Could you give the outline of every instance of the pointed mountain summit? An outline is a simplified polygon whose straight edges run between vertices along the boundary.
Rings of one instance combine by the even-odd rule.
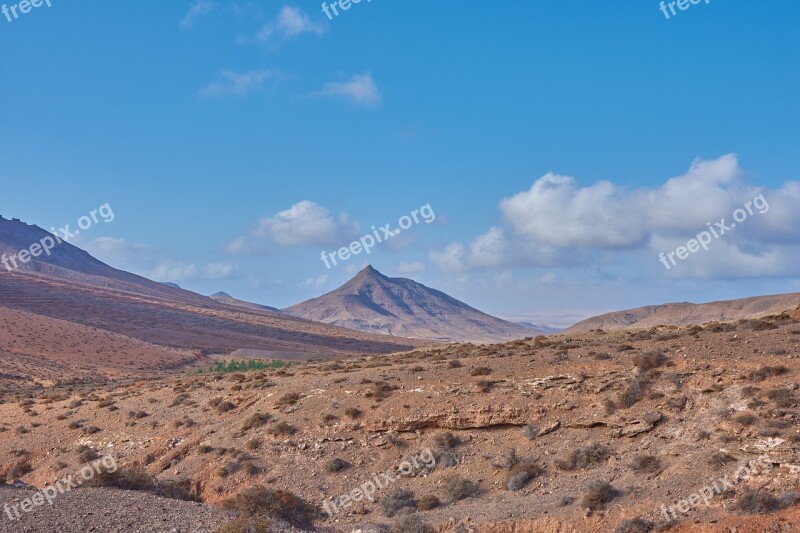
[[[289,307],[283,312],[299,317],[357,330],[399,336],[443,341],[464,342],[501,342],[536,335],[534,331],[484,313],[442,292],[405,278],[389,278],[371,266],[367,266],[339,288],[322,296]]]

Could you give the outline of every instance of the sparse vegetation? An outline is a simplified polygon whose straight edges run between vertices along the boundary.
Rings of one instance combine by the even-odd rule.
[[[790,369],[784,366],[768,366],[768,365],[751,372],[748,376],[749,381],[754,382],[760,382],[773,377],[777,377],[785,375],[789,373]]]
[[[622,522],[615,530],[614,533],[648,533],[653,530],[654,524],[639,517]]]
[[[556,461],[556,465],[559,469],[569,471],[594,467],[606,461],[612,454],[611,450],[605,446],[599,443],[594,443],[588,447],[575,449],[568,455],[566,459]]]
[[[539,476],[544,470],[532,460],[527,460],[519,463],[512,467],[509,472],[506,481],[506,486],[509,491],[517,491],[523,488],[533,479]]]
[[[400,513],[413,511],[417,509],[417,503],[413,492],[409,490],[397,489],[381,498],[381,505],[384,515],[388,517],[392,517]]]
[[[337,473],[342,471],[346,469],[350,466],[347,462],[339,458],[334,458],[329,460],[325,464],[325,468],[326,472],[331,473]]]
[[[621,494],[610,483],[603,481],[593,481],[588,487],[581,500],[582,507],[593,510],[601,508],[612,500]]]
[[[662,469],[661,461],[657,457],[650,455],[639,455],[634,458],[631,466],[633,470],[639,473],[651,474],[654,475],[660,473]]]
[[[236,496],[225,501],[223,507],[235,511],[248,518],[270,518],[282,520],[298,528],[306,530],[311,529],[315,517],[319,514],[318,510],[301,498],[290,492],[282,490],[273,490],[259,485],[241,490]]]
[[[479,489],[478,485],[471,481],[461,477],[455,476],[450,476],[444,480],[444,491],[449,502],[456,502],[476,495],[479,493]]]
[[[644,372],[664,366],[668,360],[663,353],[656,351],[643,352],[645,353],[638,354],[633,357],[633,364],[640,372]]]

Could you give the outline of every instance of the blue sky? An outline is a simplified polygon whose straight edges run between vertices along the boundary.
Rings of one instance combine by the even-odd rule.
[[[97,206],[110,203],[116,219],[85,232],[76,243],[112,265],[205,293],[224,290],[240,298],[283,307],[337,287],[368,261],[387,274],[409,276],[492,313],[540,320],[669,301],[701,301],[800,290],[800,32],[800,3],[789,1],[703,0],[667,20],[654,0],[478,3],[364,1],[330,21],[316,2],[229,2],[218,0],[130,3],[54,0],[9,22],[0,14],[0,212],[47,228],[71,223]],[[668,271],[659,262],[659,253],[673,250],[760,193],[771,207]],[[329,270],[319,258],[323,250],[332,251],[429,203],[437,221],[418,224],[394,239]]]

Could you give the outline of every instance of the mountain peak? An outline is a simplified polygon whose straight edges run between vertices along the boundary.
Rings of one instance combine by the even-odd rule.
[[[355,277],[375,277],[386,278],[386,276],[370,265],[368,265],[357,273]]]
[[[441,292],[406,278],[389,278],[370,265],[357,273],[353,278],[337,289],[326,294],[284,309],[285,313],[299,317],[361,331],[450,342],[502,342],[531,335],[531,330],[483,313]]]
[[[210,297],[216,297],[233,298],[228,293],[221,291],[214,294],[210,295]]]

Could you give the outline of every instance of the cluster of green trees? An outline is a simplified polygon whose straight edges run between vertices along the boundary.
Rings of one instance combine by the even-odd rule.
[[[198,369],[198,373],[226,373],[252,371],[271,369],[277,369],[287,365],[286,362],[278,360],[267,361],[258,359],[251,359],[247,360],[233,360],[227,361],[221,360],[217,361],[210,367],[206,370]]]

